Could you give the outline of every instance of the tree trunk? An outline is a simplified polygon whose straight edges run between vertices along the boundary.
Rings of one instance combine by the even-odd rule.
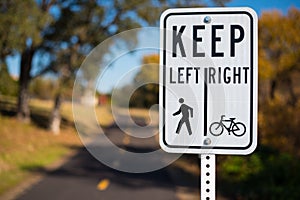
[[[277,85],[277,81],[274,79],[272,79],[270,85],[270,98],[272,101],[275,97],[275,92]]]
[[[292,81],[291,77],[288,77],[286,81],[287,83],[288,90],[290,98],[289,100],[289,104],[294,107],[296,104],[298,100],[297,96],[294,90]]]
[[[55,100],[53,110],[51,116],[49,127],[52,132],[56,135],[58,135],[60,132],[61,117],[60,113],[60,109],[62,102],[62,96],[59,92],[55,98]]]
[[[32,48],[28,48],[30,49],[26,49],[23,53],[22,52],[20,69],[19,86],[18,100],[17,117],[18,119],[25,122],[29,122],[30,120],[29,98],[28,89],[31,77],[30,78],[30,73],[32,65],[32,61],[34,53],[34,49]]]

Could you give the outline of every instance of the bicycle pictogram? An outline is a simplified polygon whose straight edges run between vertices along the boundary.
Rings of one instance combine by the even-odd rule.
[[[241,122],[235,122],[235,120],[236,118],[223,119],[225,118],[225,115],[222,115],[220,121],[218,122],[214,122],[210,125],[209,130],[211,134],[215,136],[220,136],[223,132],[225,127],[226,131],[227,129],[228,134],[232,133],[236,136],[239,137],[243,136],[246,132],[246,126]],[[228,127],[224,125],[223,121],[224,122],[230,122],[230,124]]]

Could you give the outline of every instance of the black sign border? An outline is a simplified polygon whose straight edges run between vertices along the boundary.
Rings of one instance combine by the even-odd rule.
[[[250,97],[251,95],[250,104],[250,141],[248,145],[244,147],[231,147],[225,146],[227,147],[221,146],[195,146],[173,145],[169,145],[166,141],[166,134],[165,125],[163,125],[163,131],[162,129],[163,134],[162,139],[165,146],[172,149],[172,148],[181,149],[207,149],[230,150],[246,150],[250,148],[252,146],[253,142],[253,105],[254,101],[253,92],[254,94],[253,87],[253,63],[254,46],[253,42],[254,32],[253,16],[249,12],[245,11],[222,11],[202,12],[198,11],[200,12],[179,12],[171,13],[167,14],[163,20],[163,109],[164,107],[163,116],[163,122],[165,122],[165,112],[166,86],[166,49],[166,32],[167,18],[173,15],[207,15],[212,14],[210,15],[223,14],[244,14],[250,17],[250,22],[250,75],[251,73],[250,82]]]

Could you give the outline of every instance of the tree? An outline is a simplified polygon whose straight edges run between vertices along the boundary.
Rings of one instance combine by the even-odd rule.
[[[25,20],[31,22],[27,26],[23,24],[22,27],[24,26],[25,30],[33,28],[33,32],[25,38],[25,46],[21,52],[20,74],[19,81],[19,85],[18,102],[17,115],[18,119],[24,121],[29,121],[30,117],[29,102],[28,104],[29,99],[28,90],[29,84],[32,78],[31,72],[33,64],[33,58],[40,48],[43,42],[43,32],[47,27],[51,21],[51,17],[48,11],[53,3],[55,2],[50,0],[44,0],[39,4],[31,0],[27,8],[24,17]],[[22,12],[24,12],[24,8],[22,8]]]
[[[158,104],[158,97],[159,87],[158,83],[159,79],[159,55],[157,54],[151,54],[149,55],[145,55],[142,60],[142,65],[140,71],[136,76],[134,80],[134,85],[138,85],[139,86],[141,85],[133,94],[130,100],[130,106],[137,107],[149,108],[151,106],[155,104]]]
[[[19,81],[18,104],[17,114],[19,119],[26,121],[28,121],[30,113],[28,103],[29,96],[28,93],[28,88],[31,77],[32,61],[34,56],[42,42],[43,38],[43,29],[48,26],[51,21],[51,17],[48,11],[53,2],[53,1],[42,0],[38,5],[34,0],[22,1],[10,0],[12,1],[1,1],[0,6],[1,11],[0,20],[0,41],[1,49],[0,58],[3,63],[5,56],[19,52],[21,55],[20,72]]]
[[[300,11],[295,8],[291,8],[285,16],[278,11],[263,12],[259,20],[259,85],[259,112],[258,116],[260,144],[256,152],[246,158],[232,157],[223,158],[222,162],[220,162],[220,180],[225,186],[221,191],[230,199],[285,199],[287,195],[292,199],[299,199],[299,189],[298,184],[300,177],[297,169],[300,165],[299,159],[300,155],[299,147],[300,143],[299,130],[300,108],[299,100],[300,76],[300,37],[299,33],[300,29]]]
[[[279,11],[265,12],[262,15],[259,22],[259,75],[262,80],[269,80],[269,99],[275,99],[275,93],[278,89],[280,85],[285,85],[287,89],[286,90],[289,97],[288,102],[294,106],[299,99],[294,90],[294,85],[292,75],[296,72],[300,72],[300,39],[299,35],[300,29],[300,11],[295,8],[291,8],[286,16],[283,16]]]
[[[57,87],[56,80],[49,79],[41,77],[37,77],[36,79],[32,80],[30,85],[29,90],[30,96],[32,96],[36,98],[48,100],[51,99],[53,99],[55,93],[58,89]]]
[[[8,74],[7,67],[5,67],[5,57],[9,55],[15,54],[17,52],[21,52],[22,56],[21,67],[21,74],[19,80],[19,92],[18,115],[21,118],[28,119],[29,115],[29,111],[27,101],[28,97],[27,93],[28,84],[30,77],[30,68],[32,60],[32,46],[37,46],[41,41],[40,29],[49,21],[49,16],[42,13],[33,0],[25,1],[18,1],[13,0],[9,1],[1,1],[0,6],[1,11],[0,16],[0,44],[1,48],[0,55],[0,59],[3,64],[1,69],[2,77],[4,74]]]
[[[28,121],[30,113],[28,105],[28,87],[31,80],[36,77],[50,70],[57,70],[61,67],[68,70],[72,73],[77,69],[79,65],[74,65],[65,67],[68,62],[57,60],[51,64],[39,68],[38,72],[33,74],[32,70],[33,62],[33,58],[43,52],[45,52],[52,55],[52,60],[57,59],[57,53],[67,49],[71,58],[79,62],[83,56],[87,55],[91,49],[108,37],[125,30],[147,25],[157,25],[160,12],[168,7],[179,6],[181,7],[186,6],[201,5],[198,1],[191,1],[185,2],[180,0],[170,1],[166,0],[156,1],[145,0],[131,1],[116,0],[112,1],[84,0],[70,0],[66,1],[58,0],[42,0],[38,1],[32,0],[25,1],[5,0],[0,3],[1,14],[0,15],[0,41],[1,49],[0,58],[3,62],[4,57],[14,53],[19,52],[21,56],[18,99],[18,104],[17,115],[20,120]],[[54,8],[57,12],[50,14],[50,8]],[[53,63],[57,64],[54,67]]]
[[[139,71],[134,78],[133,82],[118,89],[114,89],[114,101],[113,103],[121,107],[128,107],[128,103],[125,97],[132,93],[129,100],[129,107],[145,108],[149,108],[153,105],[158,104],[158,100],[159,86],[158,84],[159,80],[159,54],[147,54],[149,55],[144,55],[141,61],[141,67]]]
[[[8,72],[7,68],[6,63],[1,63],[1,60],[0,62],[0,93],[1,95],[16,96],[17,94],[17,81],[12,78]]]
[[[167,8],[177,6],[184,7],[188,6],[201,5],[198,1],[191,1],[185,2],[180,0],[170,1],[166,0],[154,1],[147,0],[129,1],[117,0],[100,2],[102,1],[73,0],[60,5],[59,17],[53,25],[48,30],[46,37],[48,48],[54,50],[53,52],[56,56],[53,66],[68,72],[72,76],[63,76],[61,83],[68,82],[67,79],[74,79],[74,72],[76,72],[82,62],[84,57],[97,45],[109,37],[121,32],[131,29],[149,25],[157,25],[160,13]],[[83,78],[88,81],[88,84],[92,86],[95,83],[89,82],[91,76],[95,76],[98,72],[97,66],[91,66],[90,70],[80,71]],[[136,44],[136,37],[132,35],[123,39],[124,45],[129,47]],[[58,113],[59,107],[54,106],[54,113]],[[53,114],[51,122],[53,122],[55,118]],[[62,92],[58,96],[62,96]],[[98,60],[101,60],[98,55]]]
[[[259,97],[264,96],[264,100],[260,102],[259,125],[262,144],[274,147],[282,152],[287,152],[299,156],[300,154],[299,148],[300,140],[299,133],[299,95],[299,90],[300,84],[299,80],[300,74],[300,38],[299,34],[300,28],[300,10],[291,7],[286,15],[276,11],[264,12],[259,21],[259,70],[260,86]]]
[[[159,79],[159,55],[157,54],[148,54],[150,55],[145,55],[142,59],[142,64],[140,72],[136,75],[135,80],[136,84],[137,83],[147,82],[158,83]]]

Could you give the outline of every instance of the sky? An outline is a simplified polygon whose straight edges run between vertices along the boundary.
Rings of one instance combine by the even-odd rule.
[[[272,10],[276,9],[281,11],[282,13],[286,14],[288,10],[291,6],[296,6],[294,7],[300,8],[300,1],[298,0],[234,0],[225,5],[229,6],[227,7],[233,6],[231,7],[236,7],[245,6],[250,7],[256,11],[259,17],[261,15],[262,11],[268,10]]]
[[[104,93],[110,92],[116,85],[120,81],[120,77],[122,77],[122,81],[121,84],[123,85],[131,82],[137,72],[136,67],[140,65],[143,56],[150,53],[154,53],[159,51],[139,51],[135,53],[126,55],[120,56],[120,58],[115,60],[112,68],[106,70],[101,76],[102,77],[99,83],[102,86],[98,89]],[[225,5],[228,7],[250,7],[256,11],[259,17],[263,11],[267,11],[276,9],[280,11],[284,14],[286,14],[288,10],[292,5],[300,9],[300,0],[233,0]],[[20,55],[13,56],[15,57],[10,57],[6,60],[9,68],[10,73],[14,76],[19,76],[19,71]],[[148,34],[144,34],[144,36],[139,35],[139,42],[138,47],[143,47],[147,42],[154,43],[159,43],[158,31],[157,33],[151,33],[157,36],[152,37],[152,36]],[[39,61],[35,58],[34,63],[36,63]],[[120,65],[123,67],[115,67]]]
[[[149,54],[149,51],[139,51],[134,54],[123,55],[118,59],[114,63],[113,67],[108,67],[106,71],[102,74],[101,79],[98,83],[99,87],[98,88],[99,91],[105,93],[109,93],[113,88],[123,86],[130,83],[138,72],[137,66],[141,65],[140,60],[141,62],[143,56]],[[272,10],[276,9],[281,11],[282,13],[286,14],[288,10],[291,6],[295,6],[300,8],[300,1],[293,1],[289,0],[283,1],[275,0],[271,1],[261,0],[234,0],[227,4],[228,7],[250,7],[256,11],[259,17],[263,10]],[[159,53],[159,37],[159,28],[156,33],[154,30],[153,33],[145,32],[139,35],[139,44],[137,48],[142,48],[148,44],[146,43],[157,43],[158,48],[156,52],[154,51],[151,52]],[[152,38],[151,34],[156,36]]]

